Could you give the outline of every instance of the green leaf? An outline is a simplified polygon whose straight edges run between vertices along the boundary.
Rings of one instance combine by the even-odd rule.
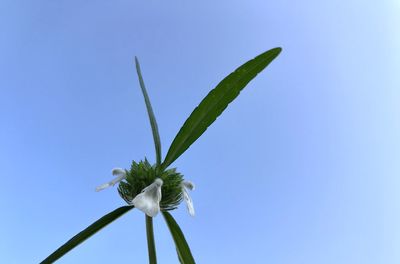
[[[266,52],[247,62],[238,68],[232,73],[225,78],[208,94],[194,110],[179,131],[171,145],[161,167],[165,169],[190,147],[207,129],[233,100],[238,96],[240,92],[251,80],[277,57],[281,51],[281,48],[275,48]]]
[[[104,227],[118,218],[133,208],[133,206],[123,206],[111,212],[104,216],[82,231],[76,235],[59,248],[44,260],[40,264],[49,264],[54,262],[84,241],[88,238],[93,235]]]
[[[155,147],[156,153],[156,160],[158,167],[161,163],[161,145],[159,133],[157,124],[156,120],[150,101],[148,94],[146,90],[145,86],[141,72],[140,65],[137,57],[135,57],[135,63],[140,85],[144,98],[149,118],[152,130]]]
[[[196,263],[192,255],[189,247],[185,239],[184,235],[179,226],[176,222],[172,216],[172,215],[165,211],[164,210],[163,215],[174,240],[178,255],[178,258],[182,264],[192,264]]]

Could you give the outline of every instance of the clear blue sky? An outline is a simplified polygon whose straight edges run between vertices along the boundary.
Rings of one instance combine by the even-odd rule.
[[[133,63],[135,54],[140,58],[144,76],[159,124],[164,155],[176,133],[196,105],[220,80],[245,61],[272,47],[283,46],[282,55],[251,83],[217,121],[174,165],[190,180],[196,183],[197,189],[192,193],[197,215],[191,219],[183,205],[173,213],[184,231],[197,263],[355,264],[400,263],[400,103],[400,3],[395,0],[302,1],[228,0],[185,1],[181,0],[53,1],[1,0],[0,5],[0,155],[1,176],[0,209],[0,263],[37,263],[79,231],[106,213],[124,204],[114,188],[99,193],[93,192],[96,186],[111,179],[111,168],[129,167],[132,159],[139,160],[146,156],[154,162],[153,142]],[[147,252],[143,213],[133,210],[61,259],[58,263],[147,263]],[[154,219],[159,263],[177,263],[174,246],[162,217]]]

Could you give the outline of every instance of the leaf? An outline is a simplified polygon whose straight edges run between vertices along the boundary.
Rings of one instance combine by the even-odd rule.
[[[161,167],[165,169],[190,147],[206,130],[235,98],[239,95],[240,92],[251,80],[277,57],[281,51],[281,48],[274,48],[245,63],[221,81],[201,102],[194,110],[179,131],[171,145]]]
[[[82,231],[76,235],[59,248],[44,260],[40,264],[49,264],[54,262],[84,241],[88,238],[93,235],[104,227],[118,218],[130,210],[134,208],[134,206],[123,206],[111,212],[104,216]]]
[[[171,214],[165,211],[164,210],[163,214],[176,246],[177,251],[178,255],[178,258],[182,264],[195,264],[195,261],[192,255],[189,247],[185,239],[184,235],[179,226],[174,219]]]
[[[135,57],[135,61],[137,73],[139,80],[140,85],[144,98],[149,118],[152,130],[156,153],[156,158],[157,165],[158,167],[161,163],[161,145],[158,127],[156,120],[150,101],[148,94],[146,90],[145,86],[141,72],[140,65],[137,57]]]

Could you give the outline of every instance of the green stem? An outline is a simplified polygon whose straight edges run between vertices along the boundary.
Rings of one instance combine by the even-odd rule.
[[[145,215],[146,219],[146,229],[148,248],[149,260],[149,264],[157,264],[156,253],[154,237],[153,226],[153,221],[152,217]]]

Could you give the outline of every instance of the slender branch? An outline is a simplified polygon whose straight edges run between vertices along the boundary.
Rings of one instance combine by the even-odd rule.
[[[156,253],[154,236],[153,227],[153,221],[152,217],[145,215],[146,219],[146,229],[148,248],[149,260],[149,264],[157,264]]]

